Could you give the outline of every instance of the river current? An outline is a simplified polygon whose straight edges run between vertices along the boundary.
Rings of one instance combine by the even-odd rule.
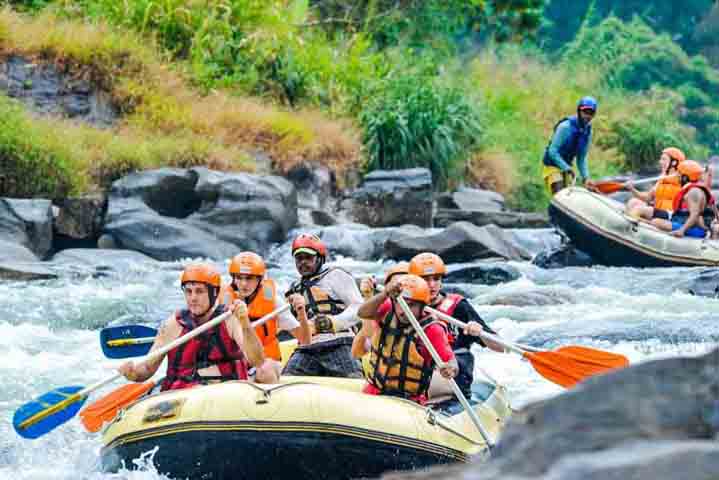
[[[150,467],[113,474],[102,473],[99,468],[100,435],[87,433],[77,418],[38,439],[28,441],[17,436],[11,424],[14,411],[24,403],[53,388],[66,385],[89,385],[111,374],[118,363],[105,359],[100,348],[98,334],[104,326],[141,323],[156,326],[184,301],[179,288],[179,274],[185,262],[166,263],[135,264],[103,275],[72,275],[49,281],[0,282],[0,479],[25,480],[49,479],[150,480],[165,478]],[[510,263],[523,274],[519,280],[495,286],[464,285],[478,311],[503,338],[545,348],[576,343],[625,354],[633,363],[670,356],[702,354],[716,345],[719,334],[719,324],[716,320],[719,301],[685,294],[677,287],[700,269],[566,268],[546,271],[527,263]],[[535,400],[558,394],[562,390],[536,373],[530,364],[517,356],[476,349],[477,366],[509,389],[514,409]],[[276,247],[270,257],[270,275],[285,288],[296,275],[287,244]],[[392,262],[365,262],[339,257],[333,262],[357,275],[380,275]],[[521,232],[525,242],[533,251],[556,241],[547,230]],[[86,405],[123,383],[118,382],[91,396]],[[228,264],[218,264],[226,273]]]

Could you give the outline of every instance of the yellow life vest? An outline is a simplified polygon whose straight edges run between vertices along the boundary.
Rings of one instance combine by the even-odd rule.
[[[419,353],[416,332],[411,324],[400,324],[396,317],[390,313],[375,332],[373,336],[367,372],[368,381],[384,394],[399,396],[407,398],[414,396],[426,394],[428,390],[434,366],[434,362],[425,363],[424,357]],[[423,329],[437,321],[430,317],[419,322]]]

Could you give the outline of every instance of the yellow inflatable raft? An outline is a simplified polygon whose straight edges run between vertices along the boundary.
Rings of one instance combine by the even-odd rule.
[[[103,431],[102,463],[105,471],[115,471],[122,466],[133,468],[133,461],[147,451],[158,471],[173,478],[231,479],[289,479],[296,480],[343,479],[378,476],[389,470],[412,470],[432,465],[467,460],[470,456],[487,454],[487,446],[465,412],[457,409],[450,413],[443,413],[403,399],[362,394],[363,380],[309,377],[283,377],[281,385],[263,385],[237,381],[161,393],[143,398],[121,412]],[[504,388],[479,381],[473,387],[473,406],[492,438],[497,438],[510,412]]]

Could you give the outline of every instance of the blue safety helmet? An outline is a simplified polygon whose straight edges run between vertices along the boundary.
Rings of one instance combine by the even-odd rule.
[[[594,97],[590,96],[585,96],[579,100],[577,107],[578,110],[590,110],[596,113],[598,105],[597,101]]]

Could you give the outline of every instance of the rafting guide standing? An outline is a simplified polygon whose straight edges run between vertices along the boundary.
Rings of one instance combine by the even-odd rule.
[[[564,118],[555,125],[553,135],[545,151],[543,159],[543,179],[548,193],[552,196],[562,189],[574,184],[575,175],[573,164],[575,159],[581,179],[581,184],[590,189],[594,189],[594,182],[590,180],[587,160],[587,156],[592,140],[592,128],[591,123],[597,111],[598,103],[592,96],[585,96],[578,101],[576,115]]]

